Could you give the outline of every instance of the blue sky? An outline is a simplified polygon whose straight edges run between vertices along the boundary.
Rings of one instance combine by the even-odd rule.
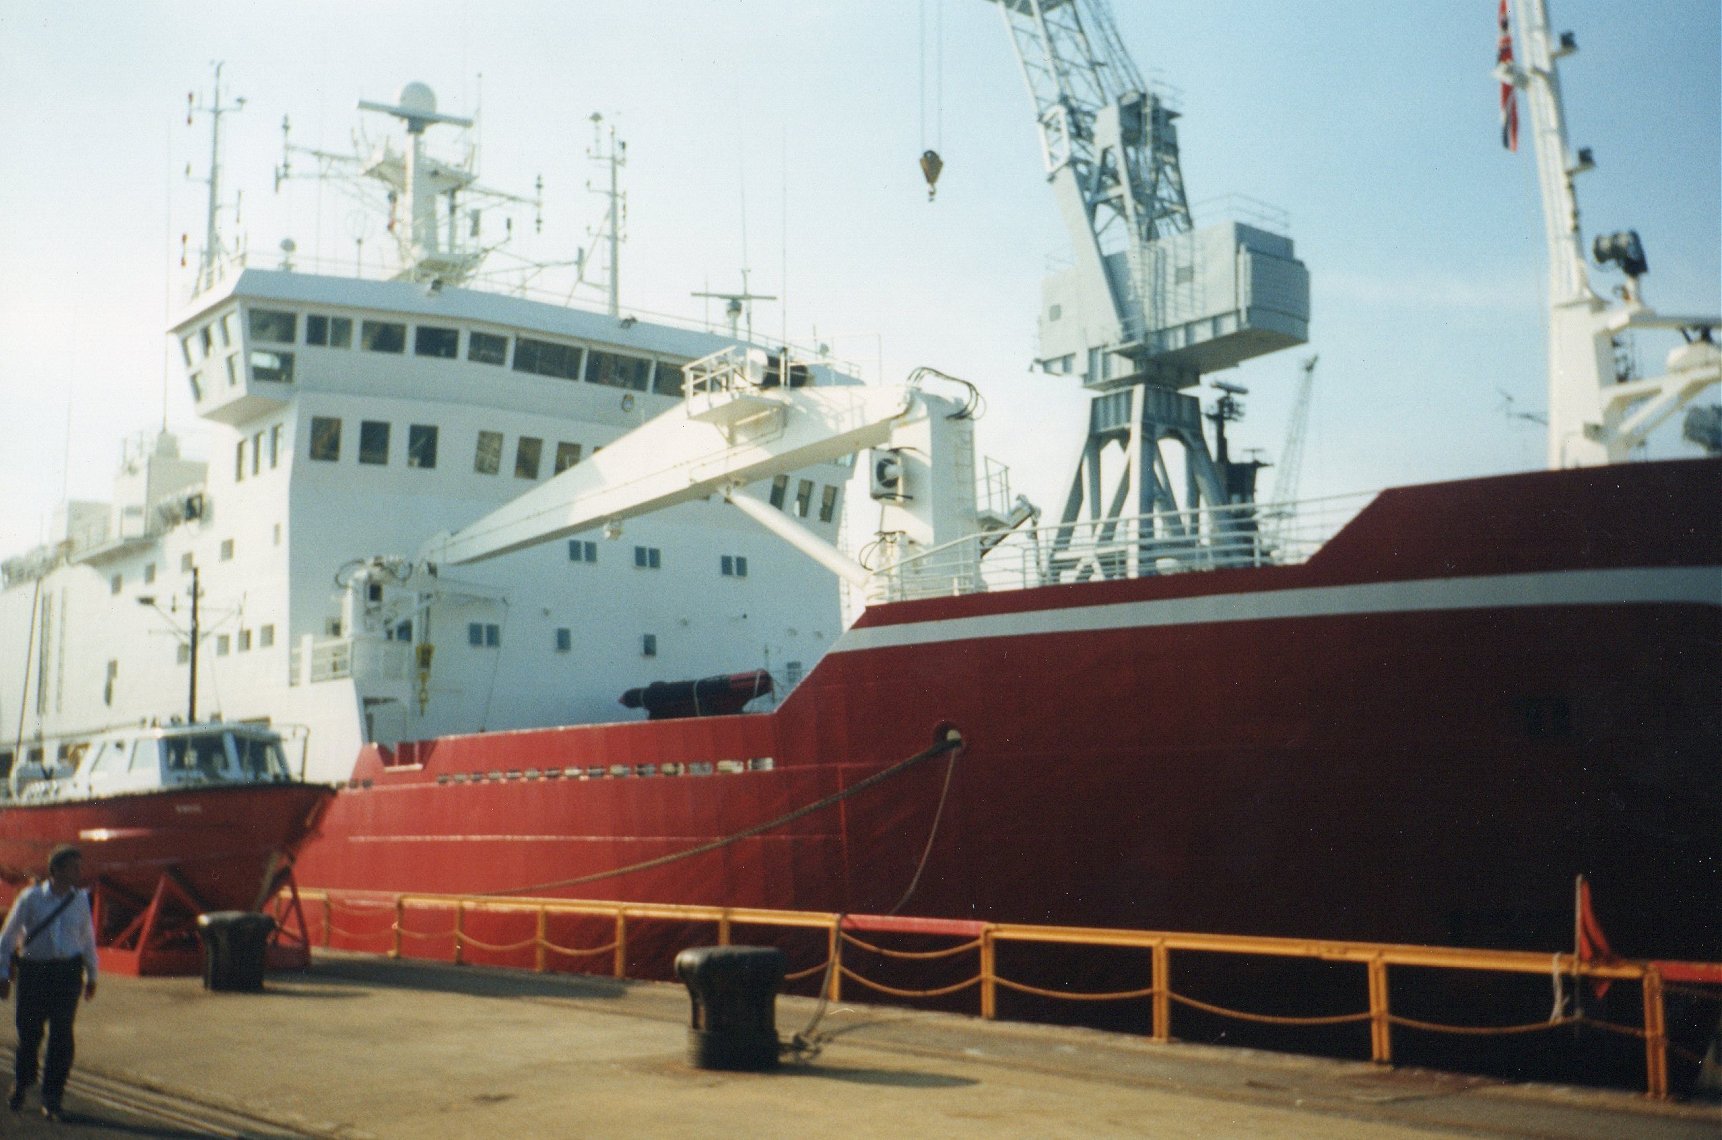
[[[783,298],[755,309],[756,328],[803,343],[821,339],[891,382],[924,363],[977,382],[989,398],[981,449],[1012,465],[1019,488],[1056,513],[1080,439],[1087,401],[1072,381],[1028,373],[1041,277],[1067,246],[1044,176],[1028,98],[998,12],[984,0],[917,0],[867,5],[820,0],[534,3],[68,3],[8,0],[0,14],[0,554],[33,544],[59,498],[106,498],[122,437],[162,421],[196,435],[178,380],[164,387],[166,317],[183,295],[178,235],[201,233],[204,188],[183,174],[207,166],[206,121],[185,127],[185,92],[207,93],[214,59],[247,109],[228,121],[226,186],[244,191],[243,228],[255,258],[291,235],[305,253],[351,254],[348,209],[310,182],[271,192],[285,113],[300,144],[344,149],[364,99],[389,102],[407,80],[427,81],[451,114],[482,108],[485,181],[521,191],[545,177],[545,230],[529,251],[559,259],[586,242],[602,203],[585,191],[590,112],[605,112],[628,141],[629,240],[623,251],[623,308],[701,318],[696,290],[736,288],[745,256],[754,290]],[[1312,342],[1223,376],[1253,388],[1237,442],[1278,455],[1301,358],[1321,353],[1301,488],[1311,495],[1539,467],[1541,429],[1503,414],[1503,392],[1523,411],[1543,407],[1543,252],[1533,160],[1498,146],[1493,0],[1114,0],[1118,28],[1139,69],[1179,93],[1183,174],[1193,204],[1243,194],[1282,208],[1313,283]],[[1574,29],[1582,50],[1562,64],[1572,142],[1594,148],[1599,168],[1580,183],[1586,233],[1637,227],[1649,252],[1648,301],[1666,312],[1716,312],[1722,276],[1722,15],[1713,0],[1550,0],[1556,29]],[[928,203],[915,160],[930,145],[946,159],[937,202]],[[1645,343],[1643,367],[1655,373],[1666,347]],[[1655,454],[1690,451],[1671,438]]]

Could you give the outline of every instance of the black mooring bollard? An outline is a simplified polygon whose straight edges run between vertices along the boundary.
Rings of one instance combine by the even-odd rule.
[[[268,940],[277,925],[269,915],[239,911],[207,912],[198,916],[197,923],[203,946],[203,988],[213,991],[256,992],[262,991]]]
[[[692,1004],[692,1019],[688,1037],[689,1062],[698,1068],[750,1071],[771,1070],[778,1066],[778,1039],[775,1027],[775,997],[786,972],[784,952],[770,947],[719,946],[684,949],[675,960],[675,974],[688,988]]]

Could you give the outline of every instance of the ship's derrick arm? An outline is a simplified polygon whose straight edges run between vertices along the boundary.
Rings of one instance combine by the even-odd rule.
[[[861,585],[872,573],[775,509],[741,491],[748,484],[876,447],[888,473],[875,493],[886,513],[880,529],[894,538],[892,561],[979,530],[975,507],[971,422],[957,403],[915,387],[796,387],[777,384],[762,352],[731,349],[690,366],[687,371],[689,395],[680,408],[661,415],[610,444],[588,460],[458,531],[433,538],[421,551],[422,559],[446,565],[480,561],[688,502],[722,496],[832,570]]]

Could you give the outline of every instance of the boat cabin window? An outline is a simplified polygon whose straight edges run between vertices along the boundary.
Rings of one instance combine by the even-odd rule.
[[[457,355],[459,333],[457,329],[431,326],[417,326],[415,330],[414,349],[415,355],[454,359]]]
[[[646,391],[652,366],[652,360],[625,356],[594,350],[588,353],[585,380],[590,383],[642,391]]]
[[[256,342],[292,345],[297,341],[297,314],[293,312],[262,309],[250,309],[249,314],[249,324],[251,339]]]
[[[306,316],[306,331],[305,344],[345,349],[351,347],[352,333],[352,319],[344,317],[333,317],[311,314]]]
[[[165,738],[162,743],[165,772],[171,778],[200,778],[214,780],[230,777],[229,764],[224,737],[219,733]]]
[[[684,395],[684,375],[681,365],[667,361],[658,361],[653,383],[653,390],[657,393],[679,398]]]
[[[581,362],[581,350],[578,346],[553,343],[521,337],[517,339],[513,366],[513,370],[573,380],[579,378]]]
[[[133,741],[126,739],[103,740],[97,747],[95,753],[87,765],[87,774],[91,777],[113,777],[128,771],[133,747]]]
[[[290,778],[290,772],[280,744],[277,740],[243,736],[235,736],[233,740],[240,771],[245,778],[252,781],[284,781]]]
[[[505,364],[507,359],[508,338],[504,336],[474,331],[469,334],[467,359],[474,362],[499,365]]]
[[[281,383],[292,383],[294,373],[294,354],[289,352],[254,350],[248,355],[253,378],[258,381]]]
[[[406,326],[402,323],[364,320],[361,326],[361,348],[366,351],[399,354],[405,351]]]

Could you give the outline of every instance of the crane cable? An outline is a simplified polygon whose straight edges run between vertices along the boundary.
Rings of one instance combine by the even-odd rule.
[[[919,109],[920,143],[923,149],[919,162],[921,170],[928,186],[928,202],[934,201],[936,186],[943,164],[939,151],[942,147],[942,9],[939,0],[933,0],[935,8],[934,17],[935,28],[933,101],[934,105],[934,137],[929,147],[927,135],[928,75],[926,32],[927,27],[926,0],[921,0],[918,15],[919,49]]]

